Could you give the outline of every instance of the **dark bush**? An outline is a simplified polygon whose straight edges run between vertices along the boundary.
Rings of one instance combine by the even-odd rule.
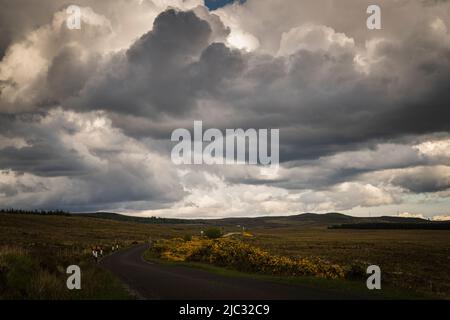
[[[210,239],[216,239],[221,237],[222,233],[220,229],[218,228],[210,228],[205,231],[205,236]]]

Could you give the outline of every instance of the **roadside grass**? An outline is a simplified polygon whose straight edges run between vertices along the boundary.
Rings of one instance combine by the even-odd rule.
[[[137,242],[141,243],[147,241],[152,237],[165,237],[184,234],[188,226],[142,224],[85,217],[69,216],[47,216],[8,214],[2,214],[0,218],[0,299],[21,300],[34,300],[38,299],[49,300],[96,299],[114,300],[132,299],[136,298],[111,273],[93,261],[91,254],[91,246],[102,246],[106,255],[110,252],[113,245],[119,244],[122,249]],[[79,265],[81,270],[81,290],[68,290],[66,284],[67,277],[66,270],[69,265]]]
[[[65,268],[74,262],[74,255],[65,255],[60,253],[51,257],[45,248],[38,248],[26,249],[15,246],[0,247],[0,298],[10,300],[61,300],[84,299],[131,299],[132,297],[125,289],[120,282],[94,262],[90,261],[88,256],[78,254],[75,259],[81,270],[81,290],[68,290],[66,284],[67,276]]]

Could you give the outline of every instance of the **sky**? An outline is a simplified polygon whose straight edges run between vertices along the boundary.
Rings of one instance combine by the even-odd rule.
[[[234,0],[205,0],[204,3],[208,8],[208,9],[213,10],[226,6],[226,5],[234,2]],[[240,2],[245,2],[242,0],[240,0]]]
[[[450,214],[450,61],[450,1],[428,0],[377,1],[381,8],[382,30],[369,30],[366,25],[367,7],[373,2],[364,0],[250,0],[207,8],[202,0],[84,0],[0,1],[0,208],[62,209],[74,212],[111,211],[144,216],[204,218],[338,212],[359,216],[394,215],[447,219]],[[171,160],[171,133],[178,128],[192,129],[194,120],[202,120],[204,128],[280,129],[280,169],[274,175],[264,175],[264,168],[257,165],[176,165]],[[81,7],[81,30],[68,30],[66,9],[71,3]]]

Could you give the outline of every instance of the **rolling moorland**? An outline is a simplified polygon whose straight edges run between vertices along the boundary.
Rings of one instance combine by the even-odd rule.
[[[168,241],[181,244],[174,249],[196,246],[201,231],[213,227],[218,227],[222,234],[231,234],[233,243],[244,250],[255,250],[270,260],[279,259],[283,261],[308,261],[338,266],[343,270],[356,270],[360,273],[367,265],[376,264],[381,267],[383,285],[400,288],[408,292],[422,294],[427,297],[450,298],[450,276],[448,267],[450,260],[450,230],[448,223],[429,222],[425,220],[390,217],[366,218],[356,218],[336,213],[322,215],[308,214],[285,217],[240,218],[209,220],[185,220],[130,217],[111,213],[71,214],[25,214],[0,213],[0,297],[6,299],[122,299],[133,298],[118,280],[94,262],[90,255],[92,246],[102,245],[107,255],[113,245],[118,244],[123,248],[137,243],[152,242],[160,245]],[[70,291],[65,288],[65,268],[72,264],[81,265],[83,272],[83,291]],[[231,260],[230,265],[218,264],[199,257],[198,262],[205,264],[209,263],[238,270]],[[259,268],[241,271],[250,272],[260,272]]]

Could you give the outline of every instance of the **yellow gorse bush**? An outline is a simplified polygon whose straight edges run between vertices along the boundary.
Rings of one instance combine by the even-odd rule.
[[[161,241],[153,245],[152,249],[160,258],[172,261],[188,261],[203,262],[215,265],[233,268],[240,271],[262,273],[276,275],[301,276],[316,276],[328,278],[341,278],[345,277],[345,269],[338,265],[329,263],[325,261],[317,259],[313,261],[307,258],[299,259],[294,259],[287,257],[279,256],[275,256],[259,248],[234,239],[222,239],[210,240],[197,238],[190,241],[186,241],[176,238],[176,239]]]

